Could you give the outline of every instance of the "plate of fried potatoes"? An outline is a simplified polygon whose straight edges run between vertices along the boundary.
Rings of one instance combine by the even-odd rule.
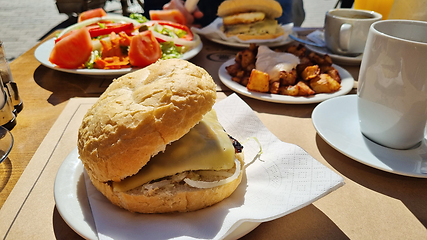
[[[256,59],[256,47],[252,46],[247,49],[240,51],[234,59],[230,59],[221,65],[218,74],[222,83],[232,90],[245,96],[264,101],[289,104],[305,104],[318,103],[331,98],[347,94],[353,89],[354,83],[354,79],[349,72],[337,65],[332,63],[332,60],[327,56],[317,55],[319,54],[305,52],[305,49],[295,48],[287,52],[300,57],[300,63],[289,73],[285,72],[279,81],[272,82],[268,77],[266,79],[261,76],[266,74],[254,68]],[[262,88],[257,88],[253,86],[265,86]],[[249,55],[253,59],[247,59]],[[240,60],[242,57],[246,59]]]

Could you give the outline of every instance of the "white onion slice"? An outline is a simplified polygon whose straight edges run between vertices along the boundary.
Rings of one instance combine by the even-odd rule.
[[[233,180],[237,179],[240,174],[241,170],[241,164],[239,160],[235,159],[235,171],[233,175],[225,179],[224,179],[217,181],[210,182],[202,181],[197,181],[186,178],[184,180],[189,186],[197,188],[211,188],[223,185],[233,181]]]
[[[155,31],[152,31],[153,34],[155,38],[160,39],[167,42],[174,42],[175,45],[184,46],[189,48],[190,49],[194,48],[196,46],[200,43],[200,39],[198,35],[196,34],[194,34],[193,38],[195,38],[191,41],[185,40],[186,39],[174,38],[170,37],[162,34]]]

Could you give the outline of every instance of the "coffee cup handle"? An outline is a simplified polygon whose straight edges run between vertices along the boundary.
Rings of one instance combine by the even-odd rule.
[[[350,40],[352,25],[347,23],[345,23],[340,26],[339,42],[341,50],[346,51],[350,50],[349,49],[350,44]]]

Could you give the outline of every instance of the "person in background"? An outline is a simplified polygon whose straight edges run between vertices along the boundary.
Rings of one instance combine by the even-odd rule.
[[[149,19],[149,10],[168,9],[178,9],[186,17],[188,25],[193,26],[200,27],[204,27],[208,25],[217,18],[217,12],[218,6],[225,0],[200,0],[197,8],[192,14],[185,9],[183,0],[144,0],[144,15]],[[292,22],[294,23],[294,26],[301,26],[301,25],[305,18],[305,13],[302,0],[276,0],[281,4],[283,11],[283,15],[277,19],[280,24],[286,24]]]
[[[352,8],[354,3],[354,0],[341,0],[341,4],[340,7],[343,8]]]

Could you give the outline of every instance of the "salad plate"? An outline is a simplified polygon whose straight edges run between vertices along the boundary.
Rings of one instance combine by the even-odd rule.
[[[90,75],[122,75],[138,69],[140,68],[103,69],[71,69],[61,68],[50,62],[49,59],[51,52],[55,45],[55,38],[48,40],[37,47],[34,54],[37,60],[43,65],[49,68],[60,71],[77,74]],[[137,21],[133,19],[127,17],[114,15],[109,15],[102,17],[97,17],[86,20],[72,25],[66,28],[58,34],[57,38],[60,38],[71,31],[95,24],[101,21],[110,21],[116,23],[133,23],[134,27],[142,24]],[[193,33],[194,38],[191,42],[191,49],[181,55],[181,59],[188,60],[194,57],[202,50],[203,46],[199,35]],[[165,41],[170,41],[171,37],[162,34],[155,31],[152,32],[157,36],[161,36],[161,39]],[[156,24],[156,21],[149,21],[146,23],[152,23]],[[177,40],[183,40],[177,38]]]
[[[111,69],[69,69],[61,68],[57,66],[49,61],[50,52],[51,52],[55,44],[55,39],[50,39],[38,46],[34,54],[36,59],[43,65],[49,68],[60,71],[65,72],[77,74],[88,75],[120,75],[128,73],[132,71],[138,70],[138,68],[133,68]],[[195,56],[202,50],[203,46],[202,41],[194,48],[186,52],[182,55],[182,59],[187,60],[191,59]],[[193,34],[195,38],[201,38],[197,34]]]
[[[225,85],[232,90],[245,96],[264,101],[270,102],[290,104],[305,104],[318,103],[323,101],[327,99],[339,96],[344,95],[351,91],[354,85],[354,79],[349,72],[342,68],[334,64],[333,66],[337,69],[341,77],[341,88],[337,92],[331,93],[324,93],[316,94],[312,96],[308,97],[300,96],[291,96],[275,94],[250,91],[244,86],[232,80],[231,77],[226,70],[227,66],[234,64],[235,59],[230,59],[221,65],[218,72],[221,82]]]
[[[312,120],[315,128],[320,137],[332,147],[344,155],[352,159],[368,166],[388,172],[400,175],[421,178],[427,178],[427,159],[426,155],[427,149],[427,139],[424,138],[422,142],[413,148],[406,150],[399,150],[385,147],[370,140],[363,135],[360,130],[357,108],[357,95],[353,95],[343,96],[328,100],[321,103],[315,108],[312,114]]]

